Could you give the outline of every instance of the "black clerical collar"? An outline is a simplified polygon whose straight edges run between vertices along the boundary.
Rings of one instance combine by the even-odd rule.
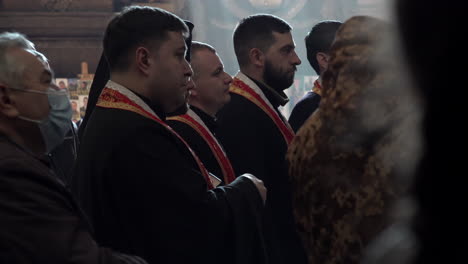
[[[206,113],[202,110],[196,107],[191,105],[190,108],[192,110],[199,116],[208,128],[214,135],[217,127],[216,118],[213,117]]]
[[[246,75],[249,78],[260,88],[270,102],[274,108],[278,108],[280,106],[284,106],[289,100],[286,94],[282,91],[278,91],[271,87],[261,82],[256,80],[250,76]]]
[[[187,113],[187,106],[188,108],[187,104],[184,104],[182,105],[174,111],[170,113],[167,113],[167,117],[171,117],[176,116],[183,115]]]
[[[165,120],[166,118],[166,114],[159,105],[154,103],[150,100],[144,96],[132,90],[133,93],[135,94],[147,104],[156,114],[161,120]]]

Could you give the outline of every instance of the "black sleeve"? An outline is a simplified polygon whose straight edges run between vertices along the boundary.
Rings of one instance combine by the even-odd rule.
[[[192,149],[202,161],[208,171],[216,176],[222,180],[221,185],[224,185],[224,176],[221,168],[212,150],[208,144],[202,136],[189,125],[185,123],[178,121],[173,120],[169,120],[168,123],[190,146]]]
[[[131,254],[141,255],[149,261],[155,262],[190,263],[205,263],[227,254],[225,244],[228,239],[226,235],[232,227],[233,208],[241,208],[253,202],[247,200],[241,201],[243,204],[234,201],[232,197],[245,196],[238,188],[245,188],[234,184],[224,188],[218,188],[208,191],[206,183],[204,178],[195,167],[188,151],[173,135],[163,133],[158,129],[149,128],[134,133],[134,140],[123,140],[112,163],[115,174],[106,184],[110,187],[112,203],[119,206],[121,225],[126,228],[123,232],[128,236],[130,242],[138,251]],[[244,181],[243,185],[254,185]],[[256,203],[260,203],[257,198]]]
[[[288,121],[294,131],[297,132],[300,128],[318,107],[321,99],[320,95],[313,93],[308,94],[301,100],[296,104],[292,111]]]
[[[94,264],[108,264],[127,263],[131,264],[146,263],[142,258],[118,253],[109,249],[98,246],[92,237],[86,225],[77,210],[76,206],[66,189],[54,180],[52,175],[44,175],[37,172],[38,168],[30,168],[31,160],[4,159],[0,161],[0,263],[47,263],[52,264],[71,263]]]
[[[228,186],[222,188],[229,191],[226,195],[228,202],[237,206],[232,207],[233,213],[232,221],[234,225],[230,234],[233,241],[232,246],[232,250],[229,254],[233,260],[231,263],[242,264],[259,264],[268,263],[266,250],[265,239],[262,232],[263,228],[263,218],[264,210],[262,200],[256,188],[252,182],[244,176],[240,176]]]
[[[218,115],[218,137],[224,147],[237,175],[245,173],[250,173],[263,180],[268,176],[265,170],[266,156],[265,150],[268,149],[265,145],[266,144],[265,137],[267,135],[262,135],[262,130],[257,127],[263,127],[265,122],[262,117],[263,113],[259,112],[256,106],[235,94],[231,94],[231,103],[225,106]]]

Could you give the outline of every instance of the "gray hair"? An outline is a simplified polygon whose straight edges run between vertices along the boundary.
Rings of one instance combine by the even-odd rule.
[[[25,69],[25,65],[20,62],[16,61],[14,57],[9,55],[8,51],[13,48],[18,48],[28,50],[41,60],[47,63],[47,60],[44,55],[36,51],[34,44],[26,38],[23,34],[9,32],[5,32],[0,34],[0,82],[10,85],[16,85],[21,84],[21,76]]]

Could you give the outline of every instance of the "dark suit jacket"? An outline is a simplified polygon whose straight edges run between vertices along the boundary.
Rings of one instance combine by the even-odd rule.
[[[0,135],[0,263],[46,263],[50,264],[75,263],[143,263],[136,260],[132,261],[131,257],[119,254],[98,246],[91,236],[89,227],[70,193],[56,176],[52,172],[48,164]]]

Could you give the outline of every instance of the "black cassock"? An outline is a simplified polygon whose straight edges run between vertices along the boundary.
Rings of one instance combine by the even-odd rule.
[[[221,186],[225,183],[222,170],[216,158],[208,144],[199,133],[195,130],[189,125],[185,123],[178,121],[172,120],[168,120],[167,123],[180,135],[185,139],[190,146],[195,152],[202,161],[205,166],[206,166],[207,170],[217,176],[222,181]],[[190,107],[200,118],[204,122],[206,126],[215,137],[216,135],[217,125],[215,119],[204,112],[200,109],[191,105]]]
[[[310,91],[295,105],[288,120],[294,132],[297,132],[302,126],[305,122],[315,111],[318,107],[321,99],[320,95],[314,92]]]
[[[251,173],[264,181],[268,191],[264,220],[264,234],[270,263],[306,263],[306,257],[304,249],[296,230],[293,217],[291,196],[287,165],[285,157],[287,149],[286,141],[275,124],[266,113],[262,111],[259,107],[247,99],[235,93],[231,93],[231,100],[218,114],[218,137],[225,148],[237,175],[244,173]],[[252,80],[263,92],[277,112],[280,103],[272,93],[259,82]]]
[[[104,246],[143,257],[150,263],[265,263],[265,256],[260,229],[260,213],[262,209],[262,201],[253,183],[245,177],[239,178],[229,186],[216,188],[208,192],[206,182],[188,149],[176,136],[159,123],[134,112],[96,106],[90,117],[82,138],[76,167],[77,171],[74,188],[94,227],[97,241]],[[142,98],[160,118],[164,118],[157,106],[150,104],[148,100]]]

